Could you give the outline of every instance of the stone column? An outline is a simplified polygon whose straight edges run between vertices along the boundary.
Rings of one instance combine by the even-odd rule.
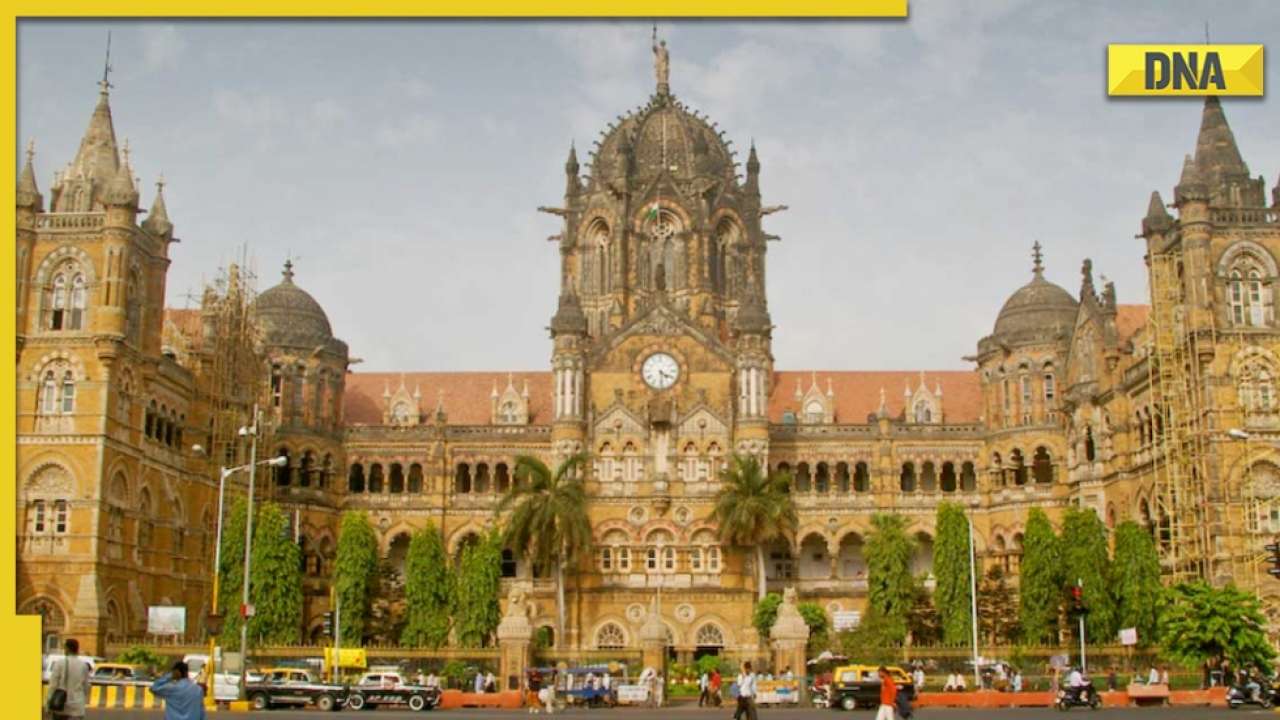
[[[794,587],[787,587],[784,591],[783,602],[779,607],[775,621],[770,630],[773,672],[777,677],[788,668],[799,678],[799,699],[800,707],[805,707],[808,702],[808,689],[804,682],[806,663],[806,647],[810,632],[808,627],[798,610],[796,600],[796,591]]]
[[[532,628],[528,616],[528,607],[523,590],[517,587],[512,589],[509,595],[505,614],[500,622],[496,632],[500,653],[499,663],[500,673],[500,681],[506,690],[517,690],[521,688],[524,670],[530,665],[530,651],[532,635]]]
[[[663,672],[666,658],[668,630],[666,626],[662,621],[658,602],[656,597],[651,605],[649,613],[639,631],[639,637],[642,650],[642,668],[652,668],[656,671]]]

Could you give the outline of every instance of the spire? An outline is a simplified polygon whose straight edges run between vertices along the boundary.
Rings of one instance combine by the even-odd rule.
[[[1142,236],[1149,236],[1153,234],[1163,233],[1172,227],[1172,218],[1166,209],[1163,201],[1158,191],[1153,191],[1150,198],[1147,213],[1142,222]]]
[[[1215,181],[1225,175],[1248,175],[1248,168],[1243,160],[1232,131],[1228,123],[1218,97],[1209,95],[1205,101],[1199,133],[1196,144],[1195,161],[1201,172],[1208,175]]]
[[[1184,159],[1184,164],[1180,179],[1175,189],[1175,203],[1180,205],[1186,200],[1202,200],[1207,199],[1207,190],[1201,170],[1197,163],[1189,153]]]
[[[143,228],[155,234],[162,236],[167,236],[171,234],[173,226],[168,216],[163,193],[165,182],[162,174],[156,183],[156,195],[146,220],[142,224]]]
[[[1037,240],[1033,245],[1033,274],[1036,279],[1043,279],[1043,263],[1042,246]]]
[[[1081,298],[1082,302],[1087,297],[1095,295],[1092,274],[1092,263],[1091,259],[1087,258],[1083,261],[1081,271],[1082,275]]]
[[[576,153],[576,149],[572,141],[568,157],[565,164],[566,182],[566,196],[572,196],[577,194],[580,190],[580,176],[579,178],[580,167]]]
[[[114,176],[110,181],[103,196],[103,202],[107,205],[122,206],[132,208],[136,208],[139,198],[139,194],[134,181],[133,172],[129,158],[129,149],[127,139],[123,151],[123,162],[118,163]]]
[[[283,279],[282,283],[292,285],[294,276],[293,265],[291,258],[287,258],[284,264],[282,273]]]
[[[760,165],[754,140],[752,138],[746,168],[747,172],[746,179],[746,185],[748,189],[758,192],[758,178],[760,169]]]
[[[29,140],[26,152],[26,160],[21,170],[16,189],[17,207],[26,208],[32,208],[38,212],[42,209],[42,199],[37,186],[33,168],[34,148],[34,140]]]

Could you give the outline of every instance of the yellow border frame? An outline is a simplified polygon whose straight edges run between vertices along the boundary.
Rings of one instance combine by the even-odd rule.
[[[510,17],[543,18],[585,16],[632,17],[748,17],[907,18],[909,0],[801,0],[786,5],[775,0],[627,0],[608,4],[595,0],[555,0],[543,3],[499,0],[477,5],[457,0],[430,4],[400,0],[381,0],[359,8],[328,0],[313,3],[289,2],[255,3],[236,0],[229,2],[196,2],[178,10],[172,1],[128,0],[107,5],[99,0],[73,0],[54,5],[20,0],[4,19],[0,65],[6,137],[13,139],[1,150],[6,168],[17,169],[16,104],[16,32],[19,19],[91,17],[116,18],[170,17],[271,17],[294,18],[319,17]],[[0,253],[0,292],[5,310],[0,316],[0,364],[9,380],[0,389],[0,443],[13,451],[4,454],[9,463],[0,473],[0,495],[9,505],[0,514],[0,634],[4,641],[0,657],[0,676],[5,693],[0,703],[7,717],[39,718],[42,699],[40,676],[40,626],[38,617],[16,615],[16,326],[16,260],[13,252]],[[15,227],[16,172],[4,172],[7,202],[1,208],[5,227]]]

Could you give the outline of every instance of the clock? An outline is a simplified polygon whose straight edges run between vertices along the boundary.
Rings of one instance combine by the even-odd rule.
[[[680,370],[678,362],[669,354],[659,352],[651,355],[643,361],[641,371],[642,379],[650,387],[656,390],[664,390],[673,386],[679,378]]]

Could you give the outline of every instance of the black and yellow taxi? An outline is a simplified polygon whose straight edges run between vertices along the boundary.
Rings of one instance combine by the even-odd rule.
[[[859,707],[876,707],[879,703],[881,681],[878,674],[879,665],[854,665],[838,666],[833,672],[832,680],[828,692],[828,706],[834,709],[853,710]],[[900,691],[914,692],[913,682],[909,674],[898,666],[885,666],[891,676],[898,685]]]

